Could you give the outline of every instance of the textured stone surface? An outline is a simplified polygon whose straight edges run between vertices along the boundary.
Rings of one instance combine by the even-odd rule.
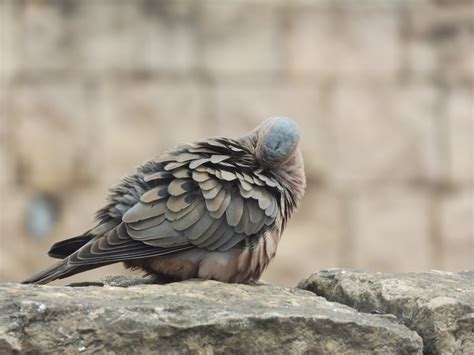
[[[210,281],[191,281],[164,285],[144,285],[135,279],[112,278],[103,288],[99,282],[83,287],[50,287],[24,286],[16,284],[0,284],[0,352],[67,352],[104,353],[112,351],[119,353],[144,352],[209,354],[270,353],[280,354],[297,353],[378,353],[421,354],[422,342],[418,335],[389,317],[359,313],[348,307],[327,301],[303,290],[287,289],[270,285],[244,285],[226,284]]]
[[[468,271],[456,273],[448,272],[440,272],[396,274],[371,273],[338,269],[331,269],[315,273],[300,283],[299,287],[310,291],[331,301],[346,304],[362,312],[372,313],[393,314],[402,322],[422,336],[424,343],[424,352],[430,354],[474,354],[474,271]]]

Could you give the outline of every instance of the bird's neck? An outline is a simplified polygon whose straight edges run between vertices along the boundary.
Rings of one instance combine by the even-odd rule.
[[[299,149],[297,148],[288,160],[281,165],[277,170],[277,178],[284,189],[285,213],[285,217],[289,218],[295,210],[298,208],[305,191],[306,186],[306,182],[303,159],[302,155]]]

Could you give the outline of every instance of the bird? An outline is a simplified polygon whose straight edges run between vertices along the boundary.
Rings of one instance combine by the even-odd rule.
[[[123,261],[126,268],[142,271],[159,283],[173,282],[191,279],[209,279],[231,283],[257,283],[261,275],[275,255],[279,241],[289,219],[300,205],[306,186],[303,158],[299,145],[300,131],[296,121],[285,117],[273,117],[265,120],[250,132],[237,138],[215,137],[174,147],[155,159],[146,162],[110,190],[106,205],[97,212],[95,227],[76,237],[57,242],[49,249],[48,256],[62,260],[26,279],[23,283],[44,284],[95,268]]]

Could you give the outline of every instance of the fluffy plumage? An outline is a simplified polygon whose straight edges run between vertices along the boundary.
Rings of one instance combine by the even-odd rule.
[[[302,156],[298,148],[299,131],[295,122],[286,118],[273,118],[266,121],[247,135],[236,139],[214,138],[178,147],[138,168],[136,173],[128,177],[110,191],[109,204],[97,213],[97,226],[80,236],[59,242],[52,246],[49,255],[63,260],[28,279],[25,283],[46,283],[94,268],[122,261],[129,268],[139,268],[160,279],[179,280],[199,278],[242,283],[257,281],[276,252],[277,246],[287,221],[298,206],[305,190],[305,179]]]

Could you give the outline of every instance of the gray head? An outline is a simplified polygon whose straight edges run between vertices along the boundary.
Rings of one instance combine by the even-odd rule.
[[[265,121],[247,136],[251,139],[258,159],[266,165],[273,165],[281,163],[287,160],[296,149],[299,139],[299,128],[295,121],[291,119],[283,117],[274,117]]]

